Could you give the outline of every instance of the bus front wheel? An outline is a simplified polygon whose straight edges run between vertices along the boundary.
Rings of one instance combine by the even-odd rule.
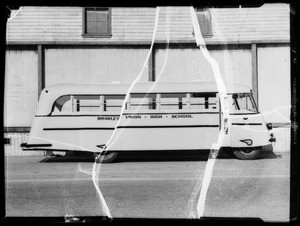
[[[96,163],[110,163],[112,162],[117,158],[118,154],[117,152],[107,152],[105,153],[104,153],[99,156],[95,156],[96,158]]]
[[[250,160],[257,159],[261,154],[262,153],[262,149],[259,147],[255,147],[257,148],[239,148],[233,149],[233,152],[235,156],[239,159],[244,160]]]

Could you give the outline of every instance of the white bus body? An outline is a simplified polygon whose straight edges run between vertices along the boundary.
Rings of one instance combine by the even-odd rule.
[[[239,159],[256,159],[264,148],[272,148],[271,142],[275,140],[264,121],[263,117],[258,111],[254,102],[250,89],[244,86],[233,84],[227,84],[227,97],[231,108],[229,118],[224,121],[220,107],[219,98],[216,84],[195,82],[151,83],[137,83],[131,91],[128,101],[122,114],[120,117],[123,101],[130,86],[129,84],[64,84],[51,86],[44,89],[41,94],[28,142],[21,145],[24,150],[75,151],[86,151],[98,153],[105,147],[108,153],[103,162],[109,162],[114,160],[118,152],[125,151],[151,151],[197,150],[210,149],[213,143],[217,143],[222,122],[227,130],[221,145],[222,148],[231,148]],[[115,129],[114,138],[107,147],[107,143]]]

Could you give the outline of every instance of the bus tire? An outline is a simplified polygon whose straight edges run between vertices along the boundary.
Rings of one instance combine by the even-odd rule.
[[[117,152],[108,152],[104,154],[104,156],[101,155],[101,156],[96,157],[96,163],[110,163],[112,162],[117,158],[118,154]]]
[[[261,147],[256,147],[254,148],[239,148],[233,149],[233,152],[236,157],[241,160],[251,160],[256,159],[261,155],[262,151]]]

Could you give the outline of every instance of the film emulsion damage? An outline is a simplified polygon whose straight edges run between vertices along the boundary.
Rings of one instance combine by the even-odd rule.
[[[80,222],[78,205],[88,212],[82,197],[88,194],[93,194],[93,201],[97,200],[97,208],[93,208],[93,214],[110,219],[127,218],[173,218],[200,219],[208,216],[217,217],[229,216],[234,217],[259,217],[268,215],[263,201],[259,202],[257,194],[263,185],[269,193],[279,199],[286,196],[285,192],[274,190],[272,179],[285,180],[285,187],[290,183],[286,175],[269,175],[271,163],[262,166],[258,161],[267,149],[271,152],[288,139],[281,130],[272,130],[277,127],[289,125],[290,121],[286,113],[291,107],[279,98],[280,105],[273,108],[267,108],[268,103],[267,93],[262,86],[270,86],[270,82],[258,83],[257,71],[263,74],[268,68],[264,62],[274,51],[268,45],[249,44],[249,37],[243,35],[242,31],[249,29],[248,18],[262,8],[249,8],[230,9],[226,12],[216,8],[206,9],[197,9],[193,7],[157,7],[152,12],[148,11],[145,17],[153,18],[150,32],[143,34],[149,38],[149,45],[143,47],[143,56],[136,60],[139,72],[132,75],[131,84],[118,81],[105,84],[83,84],[79,78],[76,83],[58,84],[47,87],[42,91],[29,139],[20,146],[26,151],[52,151],[89,152],[95,155],[92,164],[77,163],[73,173],[75,178],[67,178],[66,181],[74,179],[70,186],[77,186],[82,182],[86,187],[90,181],[95,191],[82,190],[82,194],[75,194],[65,188],[63,195],[64,205],[65,222]],[[128,166],[117,160],[123,154],[134,152],[141,156],[150,151],[166,156],[173,152],[185,151],[190,154],[191,161],[175,161],[174,166],[171,158],[164,163],[150,158],[140,162],[129,160]],[[237,33],[228,25],[220,24],[225,18],[234,13],[239,16]],[[105,62],[104,55],[110,60],[108,50],[116,51],[108,48],[99,55],[95,51],[86,55]],[[86,8],[83,15],[89,18],[88,29],[97,29],[93,26],[93,8]],[[104,22],[114,12],[101,7],[98,17]],[[220,160],[220,154],[226,152],[231,153],[230,161]],[[10,23],[22,13],[22,7],[9,19]],[[196,153],[205,153],[207,151],[208,155],[199,159]],[[52,49],[46,51],[47,59],[54,53]],[[263,209],[262,213],[256,213],[256,205]],[[232,33],[228,35],[223,28],[232,29]],[[259,112],[258,103],[262,105],[263,111]],[[244,208],[249,204],[250,215]],[[230,45],[236,37],[238,44]],[[61,173],[57,164],[58,170],[50,176]],[[121,9],[116,15],[126,14]],[[280,51],[285,51],[285,46],[280,46]],[[281,83],[274,75],[274,82]],[[143,9],[137,16],[147,12]],[[269,104],[275,106],[273,98]],[[267,81],[268,76],[259,78]]]

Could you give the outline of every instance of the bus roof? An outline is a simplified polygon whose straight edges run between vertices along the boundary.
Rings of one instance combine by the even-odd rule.
[[[218,91],[216,83],[208,82],[149,82],[145,83],[136,83],[132,88],[131,93],[174,93],[203,92],[207,93],[213,92],[217,93]],[[69,94],[112,94],[125,95],[128,91],[131,85],[132,84],[114,84],[59,84],[50,86],[44,89],[44,92],[46,89],[50,95],[59,96]],[[251,91],[249,87],[238,84],[225,84],[227,93],[246,93]]]

